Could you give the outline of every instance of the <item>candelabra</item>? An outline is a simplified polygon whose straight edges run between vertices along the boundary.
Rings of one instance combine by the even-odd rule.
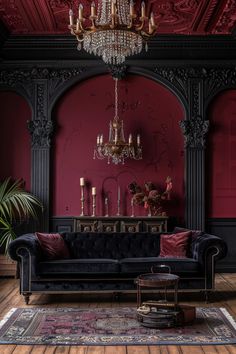
[[[93,187],[92,190],[92,217],[96,216],[96,187]]]
[[[85,202],[84,194],[84,190],[85,182],[83,177],[80,178],[81,195],[81,212],[80,216],[84,216],[84,200]]]

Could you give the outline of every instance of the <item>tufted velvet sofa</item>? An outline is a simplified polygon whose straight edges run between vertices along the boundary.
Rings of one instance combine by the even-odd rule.
[[[117,292],[134,290],[136,288],[134,280],[140,274],[150,272],[152,265],[167,265],[171,268],[171,272],[180,276],[179,289],[199,289],[204,290],[205,294],[214,289],[215,262],[226,255],[227,249],[225,242],[219,237],[208,234],[204,234],[191,241],[189,258],[165,258],[159,257],[160,245],[160,234],[156,233],[63,233],[62,235],[70,250],[70,259],[62,259],[49,261],[42,258],[42,251],[38,241],[34,234],[25,234],[12,241],[9,247],[9,253],[12,259],[19,261],[20,273],[20,293],[24,295],[26,304],[28,304],[31,293],[72,293],[84,291],[106,291]]]

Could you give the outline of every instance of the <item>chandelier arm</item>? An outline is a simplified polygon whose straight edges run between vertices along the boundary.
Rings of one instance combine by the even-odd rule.
[[[141,31],[144,27],[145,23],[145,18],[140,18],[140,24],[136,26],[135,27],[136,32],[137,31]]]
[[[91,20],[91,24],[92,24],[90,28],[91,30],[95,30],[97,28],[95,22],[97,18],[97,16],[90,16],[89,19]]]
[[[84,37],[80,35],[81,36],[77,35],[76,34],[76,38],[79,43],[85,42],[84,41]]]

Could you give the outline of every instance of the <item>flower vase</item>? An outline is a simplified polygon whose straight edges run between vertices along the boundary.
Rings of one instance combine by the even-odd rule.
[[[148,210],[148,217],[151,217],[152,215],[152,209],[149,205]]]

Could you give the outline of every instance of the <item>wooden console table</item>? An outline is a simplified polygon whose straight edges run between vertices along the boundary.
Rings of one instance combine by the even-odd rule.
[[[92,216],[79,216],[63,217],[58,216],[52,218],[51,223],[51,231],[56,232],[112,232],[149,232],[153,233],[158,232],[167,232],[167,225],[168,217],[163,216],[139,217],[117,216],[106,217],[100,216],[90,217]]]

